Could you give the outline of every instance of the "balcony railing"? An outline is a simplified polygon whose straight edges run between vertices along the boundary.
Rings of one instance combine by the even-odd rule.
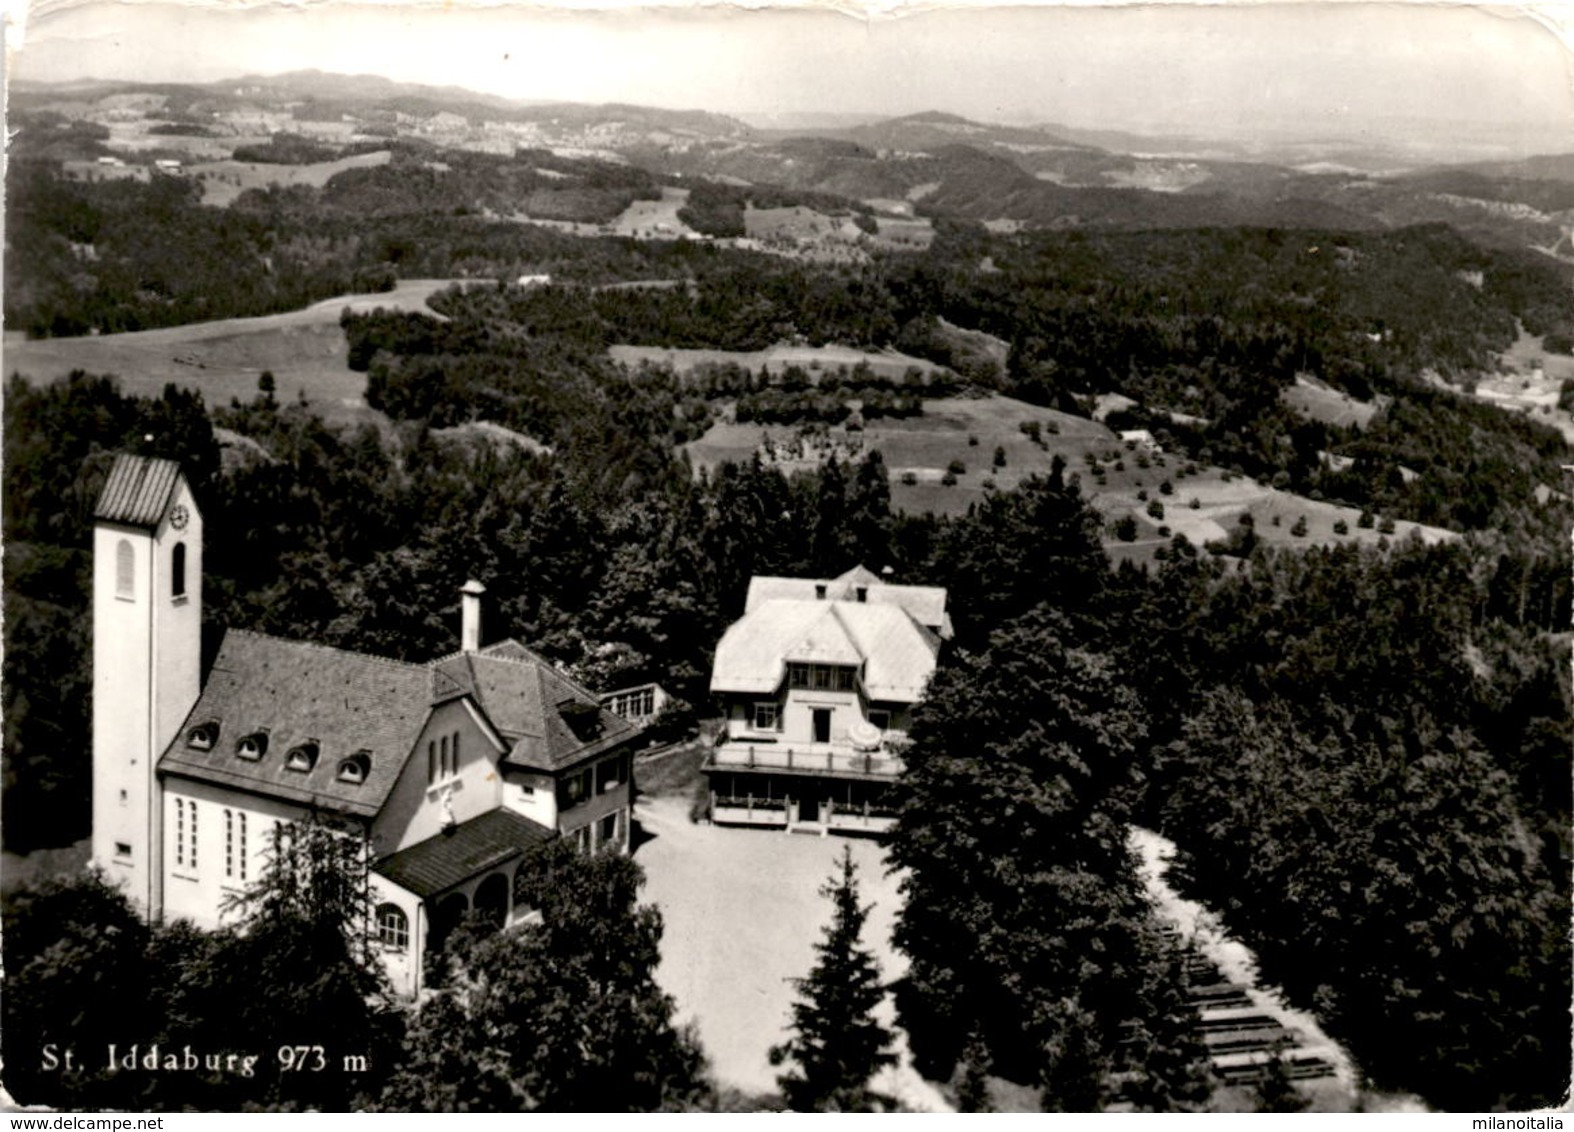
[[[885,777],[895,777],[901,773],[903,764],[901,759],[887,750],[865,752],[837,744],[787,744],[733,738],[722,741],[713,749],[712,764],[716,766],[790,770],[808,773],[817,772]]]

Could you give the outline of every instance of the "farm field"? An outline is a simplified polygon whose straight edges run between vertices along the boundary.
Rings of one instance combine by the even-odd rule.
[[[645,361],[668,365],[678,372],[687,372],[700,365],[734,363],[754,371],[764,368],[777,373],[792,365],[808,368],[831,369],[843,365],[851,367],[865,362],[877,375],[900,378],[912,367],[928,372],[941,369],[932,362],[893,351],[872,352],[837,346],[820,347],[780,345],[759,351],[732,351],[709,349],[688,349],[614,344],[608,351],[614,361],[633,366]]]
[[[29,340],[15,331],[4,335],[3,363],[7,375],[19,372],[35,382],[47,383],[77,370],[118,376],[124,392],[157,397],[168,382],[199,391],[209,406],[254,398],[262,370],[274,372],[280,402],[291,402],[303,396],[331,423],[349,423],[371,419],[375,414],[364,405],[365,375],[347,368],[347,344],[337,321],[345,307],[362,312],[378,307],[427,312],[427,299],[454,280],[403,280],[390,292],[336,296],[298,311],[101,336]]]
[[[199,180],[203,189],[202,203],[226,208],[246,190],[274,185],[284,186],[303,185],[320,188],[333,176],[350,169],[375,167],[388,164],[392,159],[388,150],[342,158],[335,161],[303,165],[239,162],[228,159],[187,165],[182,175]]]
[[[1563,381],[1574,380],[1574,357],[1545,351],[1539,338],[1526,333],[1521,329],[1517,340],[1500,358],[1501,373],[1483,375],[1472,393],[1476,398],[1511,411],[1525,412],[1537,421],[1559,429],[1570,443],[1574,443],[1574,415],[1557,407]]]
[[[1066,475],[1078,477],[1084,494],[1106,520],[1105,546],[1116,560],[1151,561],[1154,551],[1182,532],[1195,544],[1227,538],[1249,513],[1260,541],[1280,545],[1330,545],[1345,542],[1375,543],[1384,536],[1377,527],[1359,528],[1359,510],[1297,496],[1212,467],[1198,467],[1177,456],[1126,446],[1112,430],[1096,422],[997,396],[927,400],[923,416],[899,421],[872,420],[861,433],[831,428],[821,448],[794,448],[795,428],[721,422],[686,448],[699,468],[746,459],[769,437],[784,468],[811,467],[829,446],[842,459],[859,459],[867,450],[879,449],[890,472],[893,507],[913,513],[963,514],[994,490],[1009,490],[1031,474],[1047,474],[1057,453],[1066,461]],[[1398,520],[1390,538],[1406,538],[1413,530],[1429,542],[1457,537],[1452,532]],[[1135,541],[1114,538],[1113,523],[1129,514],[1138,523]],[[1039,422],[1044,446],[1035,445],[1020,428],[1024,422]],[[953,460],[965,466],[951,486],[942,482]],[[1146,510],[1153,500],[1164,506],[1163,519],[1150,516]],[[1291,533],[1302,516],[1307,521],[1304,535]],[[1003,449],[1005,465],[994,466],[995,448]],[[1104,479],[1100,483],[1089,458],[1097,460]],[[1160,485],[1168,480],[1172,491],[1164,495]],[[1347,529],[1342,535],[1334,527],[1342,521]]]
[[[1376,402],[1359,401],[1316,380],[1297,375],[1295,384],[1282,391],[1281,400],[1307,417],[1331,425],[1345,427],[1352,425],[1365,428],[1382,408],[1381,399]]]

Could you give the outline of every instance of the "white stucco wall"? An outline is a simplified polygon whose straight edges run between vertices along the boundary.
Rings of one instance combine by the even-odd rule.
[[[261,877],[269,861],[276,825],[305,820],[306,808],[193,780],[169,777],[164,781],[163,814],[164,905],[166,919],[188,919],[202,928],[213,928],[237,918],[222,911],[225,898],[238,894]],[[189,839],[189,808],[183,822],[176,822],[176,802],[197,807],[196,864],[190,862],[190,841],[181,854],[176,852],[176,837],[183,827]],[[244,878],[241,865],[240,819],[245,816]],[[227,844],[225,813],[231,814],[233,846]]]
[[[170,505],[185,505],[191,517],[184,531],[173,530],[166,516],[153,531],[105,523],[95,525],[93,569],[93,814],[92,857],[111,881],[122,885],[139,909],[156,914],[161,905],[162,864],[160,827],[163,809],[155,768],[158,756],[179,729],[199,693],[201,643],[202,521],[184,479],[178,481]],[[123,540],[132,550],[133,582],[129,595],[117,588],[117,551]],[[171,559],[177,543],[186,546],[185,595],[171,594]]]
[[[400,774],[397,783],[373,826],[373,845],[378,856],[387,855],[440,833],[446,820],[444,799],[449,797],[454,821],[461,823],[498,807],[502,798],[502,778],[497,765],[500,752],[462,700],[454,700],[435,709]],[[446,738],[451,742],[456,732],[460,737],[460,763],[457,774],[429,782],[428,745]]]
[[[503,772],[502,804],[513,811],[548,828],[556,828],[558,817],[555,780],[551,775],[508,769]]]

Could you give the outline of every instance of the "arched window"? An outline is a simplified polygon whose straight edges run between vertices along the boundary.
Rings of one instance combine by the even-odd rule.
[[[185,597],[186,593],[186,545],[182,542],[175,544],[172,552],[171,571],[171,595],[175,598]]]
[[[311,740],[290,750],[286,757],[286,766],[289,770],[301,772],[310,772],[315,765],[319,750],[318,745]]]
[[[369,773],[371,757],[369,751],[363,750],[340,762],[338,774],[339,781],[354,784],[360,784],[365,781]]]
[[[259,761],[266,752],[268,736],[266,732],[258,732],[242,737],[238,742],[236,752],[238,757],[251,761]]]
[[[440,740],[439,750],[440,754],[440,768],[442,776],[446,778],[450,776],[452,772],[452,768],[449,760],[449,741],[447,736],[442,736]]]
[[[408,919],[404,911],[395,905],[386,903],[378,906],[375,915],[379,942],[386,947],[403,950],[407,948],[409,943]]]
[[[135,573],[134,550],[129,540],[121,538],[116,547],[116,597],[135,598]]]
[[[436,783],[437,777],[436,746],[435,741],[429,741],[428,748],[428,766],[429,784]]]

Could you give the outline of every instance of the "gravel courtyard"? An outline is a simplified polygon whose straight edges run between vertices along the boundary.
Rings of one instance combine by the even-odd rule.
[[[679,1021],[695,1020],[719,1081],[755,1094],[774,1091],[777,1070],[768,1063],[768,1049],[784,1038],[795,993],[788,979],[805,976],[815,961],[814,944],[821,939],[832,908],[818,890],[831,874],[844,845],[852,847],[862,902],[874,906],[864,930],[864,944],[874,952],[887,983],[906,971],[902,957],[890,947],[890,933],[899,902],[896,877],[888,877],[879,845],[870,840],[785,834],[780,831],[696,825],[688,820],[688,799],[677,796],[646,796],[639,801],[638,818],[648,839],[635,852],[648,877],[643,897],[661,908],[665,926],[658,980],[677,1000]],[[903,1044],[901,1065],[876,1083],[912,1109],[946,1111],[942,1096],[908,1067]],[[889,997],[881,1011],[888,1025],[893,1020]]]

